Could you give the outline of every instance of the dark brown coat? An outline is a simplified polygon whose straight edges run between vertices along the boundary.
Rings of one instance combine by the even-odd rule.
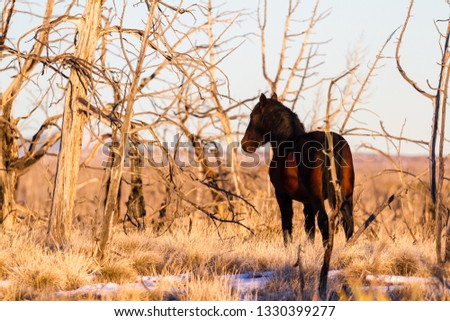
[[[297,115],[278,101],[275,94],[268,100],[263,93],[252,112],[249,125],[241,143],[244,152],[254,153],[258,147],[266,143],[271,143],[273,155],[269,171],[270,179],[274,187],[277,200],[281,213],[284,242],[288,243],[292,238],[292,219],[293,215],[292,200],[303,202],[305,218],[305,230],[310,239],[314,239],[315,233],[315,218],[317,214],[318,225],[322,235],[323,245],[327,243],[329,236],[329,227],[328,218],[323,202],[327,198],[334,208],[335,198],[333,185],[330,180],[329,167],[330,161],[324,152],[327,148],[326,134],[320,131],[306,132]],[[353,235],[354,226],[352,213],[353,208],[354,171],[351,151],[348,144],[342,136],[332,132],[334,155],[338,181],[341,187],[344,201],[340,208],[341,218],[347,240]]]

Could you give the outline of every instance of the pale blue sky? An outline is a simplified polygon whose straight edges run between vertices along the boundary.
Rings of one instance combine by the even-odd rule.
[[[330,16],[319,24],[311,40],[318,41],[332,40],[321,48],[325,64],[320,67],[320,77],[332,78],[342,73],[346,68],[346,59],[351,50],[360,47],[365,53],[359,72],[364,75],[367,70],[367,64],[373,61],[379,49],[390,34],[403,23],[409,4],[409,0],[384,0],[372,1],[342,0],[338,1],[322,0],[320,6],[321,10],[332,9]],[[379,122],[383,121],[387,129],[394,135],[399,135],[401,126],[406,119],[404,136],[429,141],[431,128],[432,108],[430,101],[424,98],[405,82],[398,73],[394,59],[384,59],[364,96],[364,104],[359,106],[367,110],[357,112],[354,116],[363,126],[375,130],[379,130]],[[409,27],[404,39],[401,55],[404,68],[412,78],[418,82],[422,88],[428,88],[426,79],[434,86],[438,83],[440,51],[437,32],[433,20],[446,19],[449,15],[449,6],[446,0],[417,0],[413,12]],[[220,66],[229,75],[232,97],[242,100],[254,96],[261,92],[269,93],[269,88],[262,77],[261,68],[260,41],[258,36],[251,37]],[[281,34],[287,9],[287,0],[269,0],[269,19],[267,29],[268,64],[276,66],[279,53]],[[250,14],[244,18],[229,31],[233,33],[258,33],[256,17],[257,0],[235,0],[226,2],[222,10],[247,10]],[[296,110],[301,120],[312,110],[312,97],[318,91],[311,91]],[[347,137],[354,148],[363,143],[371,143],[379,147],[385,147],[384,141],[376,141],[369,137]],[[303,0],[300,8],[303,17],[308,17],[315,0]],[[402,149],[407,154],[426,153],[422,148],[406,143]],[[384,52],[385,56],[393,57],[398,34],[397,32]],[[17,32],[31,25],[28,17],[26,21],[14,21],[14,27]],[[322,86],[321,97],[325,103],[327,83]],[[2,77],[0,88],[4,88],[8,82]],[[31,7],[37,10],[43,6],[35,4]],[[445,23],[440,23],[441,29],[445,28]],[[361,124],[352,123],[360,128]]]
[[[409,4],[407,0],[389,0],[367,1],[345,0],[336,1],[323,0],[319,7],[323,9],[332,8],[330,16],[319,24],[313,39],[319,41],[332,40],[321,48],[321,52],[326,55],[324,59],[325,63],[320,69],[321,75],[325,77],[334,77],[342,73],[346,67],[346,58],[349,52],[358,46],[365,51],[364,60],[358,72],[366,74],[368,62],[372,62],[382,45],[393,31],[403,23]],[[385,59],[373,77],[364,98],[364,104],[359,106],[371,111],[361,111],[354,115],[356,119],[366,124],[368,128],[378,130],[380,120],[384,123],[386,128],[394,135],[399,135],[402,124],[406,120],[404,135],[411,138],[429,141],[431,130],[432,106],[430,101],[422,96],[403,80],[396,68],[395,59]],[[435,86],[438,80],[439,72],[440,50],[437,33],[433,20],[449,18],[449,6],[445,0],[417,0],[415,4],[409,26],[404,38],[401,53],[403,67],[414,80],[423,88],[429,89],[426,80]],[[253,95],[259,91],[269,92],[269,86],[263,81],[261,72],[260,43],[257,37],[241,48],[239,52],[228,60],[233,93],[236,97],[243,98]],[[268,46],[269,53],[276,64],[281,34],[287,10],[286,5],[287,1],[268,1],[269,7],[268,41],[273,47]],[[355,148],[362,143],[370,143],[383,149],[385,142],[366,137],[347,137]],[[252,10],[256,10],[258,0],[245,1],[231,1],[227,4],[235,9],[246,5]],[[384,56],[394,57],[399,32],[397,32],[384,52]],[[426,153],[423,149],[411,144],[404,144],[401,149],[407,154]],[[307,100],[296,111],[300,117],[312,109],[312,102]],[[246,30],[257,30],[257,22],[250,19],[241,26]],[[307,5],[304,10],[310,12],[312,1],[302,1]],[[322,94],[324,101],[326,97],[327,82]],[[446,27],[446,23],[440,23],[442,29]]]

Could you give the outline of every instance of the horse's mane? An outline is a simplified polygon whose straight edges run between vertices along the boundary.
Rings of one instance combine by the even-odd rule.
[[[302,135],[306,133],[306,130],[304,125],[299,119],[297,114],[292,111],[291,112],[293,116],[294,125],[296,129],[295,135],[296,137]]]
[[[270,99],[270,103],[278,110],[277,117],[280,117],[281,121],[278,122],[285,125],[278,129],[279,131],[285,133],[287,137],[292,138],[296,138],[306,133],[305,127],[303,123],[298,118],[297,114],[277,100]]]

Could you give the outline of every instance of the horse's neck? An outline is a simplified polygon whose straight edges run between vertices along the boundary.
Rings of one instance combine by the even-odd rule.
[[[281,159],[285,158],[290,154],[295,151],[295,139],[288,139],[280,141],[275,141],[271,142],[272,156],[272,160],[277,159]]]

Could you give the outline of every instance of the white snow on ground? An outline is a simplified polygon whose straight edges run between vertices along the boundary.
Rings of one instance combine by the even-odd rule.
[[[238,293],[241,300],[256,300],[256,298],[252,296],[249,297],[248,294],[255,290],[262,289],[267,283],[269,281],[274,278],[276,272],[270,271],[266,272],[259,272],[229,275],[221,276],[229,282],[234,290]]]
[[[386,275],[367,275],[366,277],[366,281],[373,282],[388,284],[412,284],[416,283],[423,284],[429,284],[440,283],[440,282],[437,278],[417,277],[408,276]]]
[[[98,283],[94,284],[86,285],[74,290],[68,291],[59,291],[55,293],[55,296],[60,297],[72,297],[80,295],[86,295],[88,294],[100,297],[105,297],[115,293],[121,290],[127,290],[148,291],[156,289],[161,281],[176,283],[180,283],[184,282],[188,280],[188,274],[183,274],[178,276],[142,276],[138,277],[135,283],[120,284],[109,282],[111,283]]]
[[[235,290],[242,293],[246,293],[258,289],[263,288],[269,280],[275,276],[275,272],[271,271],[266,272],[260,272],[250,273],[231,275],[226,275],[222,277],[227,279]]]
[[[88,294],[99,297],[105,297],[115,293],[121,290],[131,290],[144,291],[155,290],[160,282],[169,282],[175,284],[189,281],[189,273],[177,276],[142,276],[138,277],[135,283],[122,284],[112,283],[101,283],[86,285],[75,290],[67,291],[59,291],[53,294],[57,297],[71,297]],[[247,293],[253,290],[260,289],[274,276],[274,272],[271,271],[267,272],[246,273],[242,274],[228,275],[220,276],[230,283],[234,290],[238,292],[242,297]]]
[[[3,280],[1,281],[0,282],[0,288],[8,288],[10,286],[11,282],[8,280]]]
[[[69,298],[79,296],[90,295],[101,298],[107,297],[119,291],[128,290],[143,291],[141,292],[156,290],[161,282],[173,284],[175,290],[178,284],[189,282],[191,274],[184,274],[176,276],[139,276],[134,283],[121,284],[113,283],[99,283],[86,285],[74,290],[54,292],[49,296]],[[440,280],[436,278],[402,276],[390,275],[368,275],[364,279],[374,285],[362,287],[365,290],[378,290],[387,293],[394,290],[400,289],[407,285],[416,284],[420,284],[424,286],[438,286],[441,290],[444,281],[446,287],[450,287],[449,280]],[[275,277],[275,271],[268,271],[219,276],[228,282],[234,290],[238,292],[241,299],[249,299],[248,294],[255,290],[263,289],[266,284]],[[330,280],[336,279],[343,274],[343,270],[330,270],[328,276]],[[0,288],[8,288],[12,283],[8,280],[4,280],[0,282]]]

